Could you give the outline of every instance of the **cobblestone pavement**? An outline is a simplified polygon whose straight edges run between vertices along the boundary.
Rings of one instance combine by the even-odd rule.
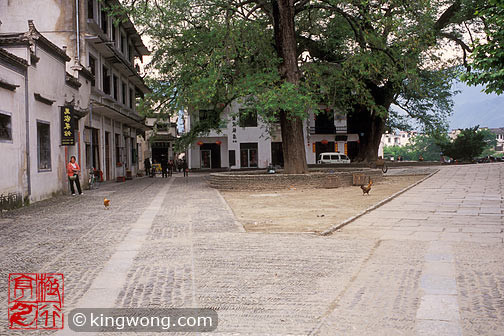
[[[61,272],[65,274],[66,312],[91,300],[102,306],[156,308],[165,307],[214,307],[219,313],[219,326],[215,335],[504,335],[504,273],[502,180],[504,164],[486,164],[466,166],[444,167],[435,175],[381,207],[351,223],[342,230],[326,237],[307,234],[261,234],[244,232],[217,191],[208,187],[202,174],[185,179],[178,176],[168,180],[144,178],[121,184],[109,184],[80,198],[62,197],[10,213],[0,220],[1,288],[5,289],[8,272]],[[102,196],[111,196],[112,208],[108,211],[102,209]],[[6,290],[0,290],[0,304],[6,307]],[[7,334],[7,324],[0,324],[0,334]],[[0,319],[6,321],[6,309],[0,309]],[[102,296],[92,292],[102,288]]]

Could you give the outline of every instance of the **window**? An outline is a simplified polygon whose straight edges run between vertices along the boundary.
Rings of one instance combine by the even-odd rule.
[[[213,110],[199,110],[198,113],[199,120],[200,122],[204,122],[210,120],[212,117]]]
[[[118,81],[117,76],[113,75],[112,77],[113,87],[113,96],[115,100],[117,100],[119,99],[118,90]]]
[[[127,91],[127,86],[125,82],[122,82],[122,88],[121,92],[122,102],[125,106],[126,105]]]
[[[136,154],[136,150],[134,140],[133,138],[130,138],[131,146],[130,144],[131,154],[131,160],[132,164],[136,164],[137,162]]]
[[[236,157],[235,150],[229,150],[229,167],[237,165],[236,164]]]
[[[96,0],[87,0],[87,7],[88,15],[88,19],[94,19],[94,1]]]
[[[104,65],[102,68],[103,90],[103,91],[105,94],[109,94],[111,93],[110,82],[110,76],[109,71]]]
[[[257,111],[249,109],[240,109],[239,112],[239,126],[242,127],[257,127]]]
[[[134,93],[133,89],[130,89],[129,92],[129,107],[132,108],[133,108],[134,102],[135,96],[134,98]]]
[[[50,132],[50,124],[45,122],[41,122],[37,121],[37,138],[38,160],[38,170],[51,170],[51,155]]]
[[[120,136],[119,134],[115,134],[115,151],[116,163],[117,163],[121,162],[120,151]]]
[[[113,22],[111,28],[111,39],[112,41],[116,41],[116,37],[117,29],[116,25]]]
[[[90,53],[89,58],[89,66],[90,70],[94,77],[94,78],[91,83],[92,86],[95,86],[96,72],[96,58],[94,58]]]
[[[129,59],[132,64],[134,63],[134,52],[132,47],[130,46],[128,46],[128,55],[126,55],[130,58]]]
[[[121,34],[121,51],[126,58],[127,58],[127,53],[128,47],[127,42],[127,38],[125,34]]]
[[[101,13],[101,27],[104,33],[107,34],[108,32],[108,15],[105,9],[102,4]]]
[[[0,140],[4,140],[8,141],[12,140],[12,127],[11,116],[7,114],[1,113],[0,114]]]
[[[340,159],[339,155],[331,155],[331,160],[339,160]]]
[[[327,111],[323,110],[316,114],[315,117],[315,134],[335,134],[336,130],[334,122],[334,115],[333,111]]]

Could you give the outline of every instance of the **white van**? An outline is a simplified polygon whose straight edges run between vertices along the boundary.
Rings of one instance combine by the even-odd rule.
[[[319,154],[319,158],[317,162],[317,164],[331,164],[346,163],[350,163],[350,160],[347,155],[341,153],[331,152],[327,152]]]

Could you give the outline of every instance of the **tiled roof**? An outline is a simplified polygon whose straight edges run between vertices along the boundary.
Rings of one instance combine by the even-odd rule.
[[[28,26],[29,28],[28,32],[22,33],[14,33],[0,34],[0,46],[5,45],[22,44],[26,44],[31,45],[35,41],[46,47],[51,52],[65,61],[70,61],[71,59],[64,50],[60,48],[46,38],[36,29],[34,24],[32,20],[28,20]]]
[[[0,58],[4,59],[10,62],[10,63],[14,63],[16,65],[24,67],[27,67],[28,65],[27,61],[15,55],[10,53],[6,50],[2,48],[0,48]]]

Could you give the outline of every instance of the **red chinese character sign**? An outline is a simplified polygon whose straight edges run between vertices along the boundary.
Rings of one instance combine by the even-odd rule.
[[[73,117],[74,111],[72,106],[62,106],[61,109],[61,145],[66,146],[71,146],[75,145],[74,122]]]
[[[64,280],[62,274],[40,273],[15,273],[9,275],[9,298],[8,305],[9,329],[63,329],[64,322],[63,313]]]

